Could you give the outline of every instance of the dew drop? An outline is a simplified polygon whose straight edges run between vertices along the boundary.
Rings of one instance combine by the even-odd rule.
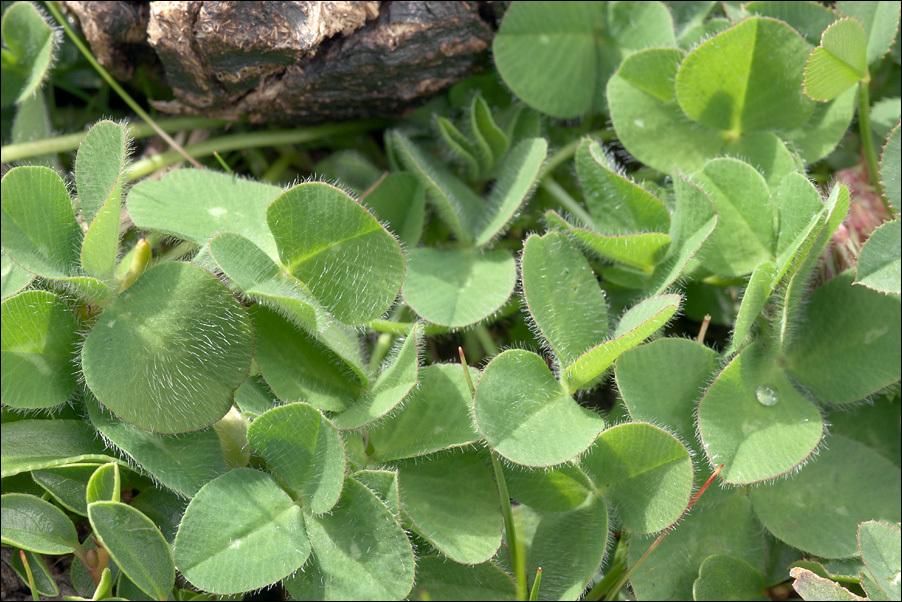
[[[773,406],[778,402],[779,398],[777,391],[773,387],[766,385],[761,385],[756,390],[756,399],[762,404],[766,406]]]

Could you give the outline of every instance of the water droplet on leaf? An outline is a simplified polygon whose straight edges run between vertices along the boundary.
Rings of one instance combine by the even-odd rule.
[[[778,402],[779,398],[777,391],[773,387],[766,385],[761,385],[756,390],[756,399],[762,404],[766,406],[773,406]]]

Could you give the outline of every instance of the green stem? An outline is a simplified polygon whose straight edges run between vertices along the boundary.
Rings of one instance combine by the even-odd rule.
[[[517,600],[525,601],[527,597],[527,589],[525,555],[522,542],[518,541],[512,513],[509,493],[500,462],[495,451],[489,451],[498,488],[505,531],[505,539],[508,550],[510,562],[516,576]],[[459,347],[459,354],[470,392],[475,399],[475,388],[472,381],[463,348]]]
[[[321,140],[332,136],[358,133],[384,127],[390,122],[374,119],[353,121],[280,131],[270,131],[248,132],[210,139],[185,148],[186,152],[194,157],[210,156],[215,151],[222,153],[253,148],[275,146],[286,144],[303,144]],[[129,172],[129,177],[132,181],[150,174],[159,169],[172,165],[182,160],[179,154],[173,151],[167,151],[157,155],[135,162]]]
[[[594,221],[584,208],[559,184],[550,175],[542,181],[540,188],[550,195],[570,213],[581,221],[587,224],[592,224]]]
[[[499,350],[486,326],[484,324],[480,324],[474,328],[475,334],[487,357],[494,357],[499,354]]]
[[[44,4],[62,26],[69,38],[98,73],[129,107],[146,122],[151,125],[159,136],[165,140],[173,149],[198,168],[203,168],[194,158],[187,154],[183,148],[163,130],[157,125],[155,121],[119,84],[97,61],[93,55],[70,27],[67,21],[60,12],[55,2],[49,1]]]
[[[381,319],[377,319],[366,323],[365,326],[367,329],[382,333],[386,333],[394,335],[406,336],[416,323],[410,322],[396,322],[389,320]],[[430,336],[449,333],[452,329],[442,326],[426,323],[424,330],[425,335]]]
[[[870,79],[869,75],[859,82],[859,93],[858,120],[860,137],[870,175],[871,183],[880,197],[890,216],[894,213],[885,195],[879,180],[879,168],[876,147],[874,143],[870,117],[869,83]]]
[[[224,171],[230,175],[234,175],[234,172],[221,156],[218,151],[214,151],[213,155]]]
[[[527,600],[527,588],[526,561],[522,546],[518,540],[514,523],[509,493],[503,473],[501,464],[495,452],[491,452],[490,455],[495,476],[498,486],[505,531],[505,540],[507,545],[510,562],[516,577],[517,600]]]
[[[0,163],[9,163],[15,161],[23,160],[47,154],[53,154],[72,151],[77,149],[86,136],[86,132],[78,132],[55,137],[14,144],[4,145],[0,151]],[[214,128],[220,127],[228,122],[222,120],[193,116],[184,116],[158,120],[157,125],[166,132],[175,132],[184,130]],[[134,139],[147,138],[157,133],[147,122],[135,122],[127,125],[128,134]]]
[[[374,346],[373,349],[368,366],[368,370],[371,374],[375,374],[378,370],[379,366],[391,347],[394,335],[390,333],[380,333]]]

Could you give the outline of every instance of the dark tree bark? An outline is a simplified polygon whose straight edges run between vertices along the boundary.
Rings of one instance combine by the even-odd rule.
[[[191,113],[233,120],[246,118],[253,122],[310,123],[368,117],[396,116],[407,108],[431,96],[485,65],[494,27],[492,12],[486,3],[445,1],[277,2],[193,1],[181,2],[63,2],[67,10],[77,17],[96,57],[119,78],[128,79],[134,74],[135,58],[152,49],[175,96],[175,101],[155,103],[159,109],[173,113]]]

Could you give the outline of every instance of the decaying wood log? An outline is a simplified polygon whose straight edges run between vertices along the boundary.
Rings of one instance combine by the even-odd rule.
[[[77,18],[98,60],[118,77],[127,80],[135,71],[134,57],[140,55],[140,47],[153,50],[175,95],[174,101],[154,103],[159,109],[173,113],[190,113],[233,120],[246,118],[253,122],[311,123],[367,117],[396,116],[405,109],[451,85],[484,65],[493,33],[493,15],[486,3],[461,1],[249,2],[195,0],[183,2],[63,2],[68,12]]]

